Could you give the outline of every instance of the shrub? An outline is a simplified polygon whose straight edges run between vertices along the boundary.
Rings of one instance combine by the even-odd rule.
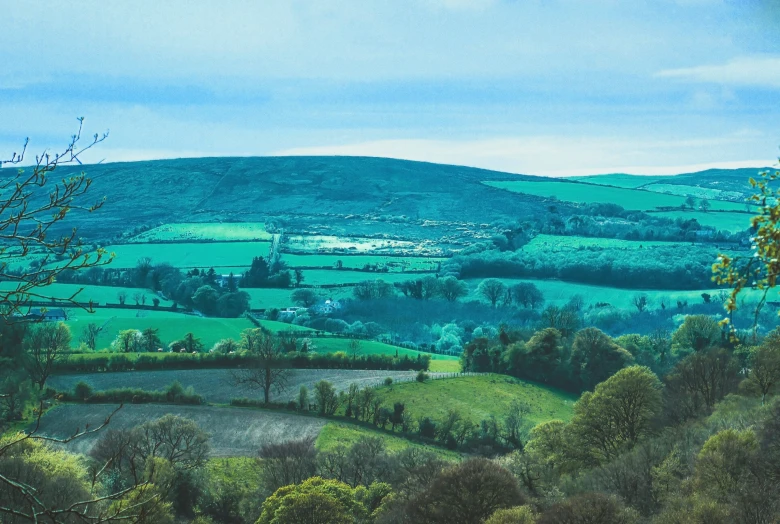
[[[87,383],[83,381],[79,381],[74,387],[74,396],[79,400],[86,401],[92,394],[92,387]]]
[[[420,370],[416,376],[417,383],[418,382],[422,383],[424,382],[430,378],[430,376],[425,371],[421,370]]]
[[[384,380],[384,385],[387,386],[391,386],[393,382],[393,381],[392,377],[386,377]]]

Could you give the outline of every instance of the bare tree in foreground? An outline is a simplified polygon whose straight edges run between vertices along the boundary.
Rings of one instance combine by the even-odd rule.
[[[231,380],[234,385],[254,390],[262,390],[266,405],[270,400],[270,394],[272,389],[278,394],[283,393],[288,386],[292,371],[281,366],[286,364],[281,346],[272,335],[260,332],[254,340],[252,355],[254,357],[248,368],[231,371]]]

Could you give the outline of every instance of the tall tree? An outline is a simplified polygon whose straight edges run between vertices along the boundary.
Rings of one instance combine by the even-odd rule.
[[[506,287],[504,283],[497,279],[491,278],[482,281],[477,288],[477,292],[490,302],[491,306],[495,308],[498,302],[506,293]]]
[[[232,380],[235,385],[262,391],[265,404],[270,402],[272,390],[280,394],[286,390],[291,376],[292,370],[281,367],[287,364],[284,358],[284,352],[282,347],[272,335],[261,332],[259,333],[249,333],[252,340],[252,346],[250,363],[246,369],[235,370],[231,371]]]
[[[55,363],[70,349],[71,333],[67,325],[61,322],[53,323],[45,322],[34,326],[29,330],[25,342],[26,353],[23,364],[32,382],[38,386],[39,390],[43,390],[46,381],[53,371]]]

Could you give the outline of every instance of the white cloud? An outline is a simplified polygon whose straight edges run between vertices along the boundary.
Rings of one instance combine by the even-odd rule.
[[[517,173],[553,176],[570,176],[619,172],[650,175],[667,175],[713,168],[761,167],[772,163],[771,159],[756,160],[744,157],[740,152],[743,145],[753,139],[741,132],[731,136],[681,140],[651,140],[604,137],[571,137],[557,136],[500,138],[484,140],[460,141],[413,139],[385,140],[342,145],[292,148],[273,153],[280,155],[316,155],[375,156],[460,165]]]
[[[737,86],[750,86],[780,88],[780,57],[770,56],[762,57],[742,57],[717,65],[705,65],[687,68],[669,69],[658,72],[655,76],[666,78],[674,78],[698,82]]]

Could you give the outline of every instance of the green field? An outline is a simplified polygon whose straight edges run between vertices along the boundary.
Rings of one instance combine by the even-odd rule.
[[[518,193],[528,194],[548,198],[554,197],[562,201],[586,203],[617,203],[626,209],[647,211],[654,210],[659,207],[679,207],[684,205],[686,197],[674,195],[670,195],[635,189],[611,187],[573,182],[555,181],[485,181],[486,185]],[[745,211],[745,204],[714,200],[710,202],[712,210]]]
[[[170,223],[148,230],[133,237],[128,241],[135,243],[199,240],[204,241],[269,241],[273,236],[265,230],[265,223],[254,222],[252,223]]]
[[[189,331],[199,337],[207,350],[222,338],[237,338],[242,330],[254,327],[250,321],[244,318],[209,318],[168,311],[152,311],[138,310],[139,316],[129,316],[129,312],[134,310],[102,308],[91,314],[84,312],[67,322],[72,332],[74,345],[78,344],[79,338],[89,323],[94,323],[104,328],[97,338],[97,350],[108,348],[120,331],[128,329],[143,330],[149,328],[159,329],[158,335],[165,345],[184,336]]]
[[[455,410],[464,418],[476,423],[493,415],[500,419],[506,413],[513,401],[528,403],[533,408],[527,416],[529,423],[535,424],[554,419],[569,420],[572,415],[573,404],[576,400],[576,396],[556,389],[502,375],[493,374],[432,380],[424,383],[412,382],[378,388],[378,392],[385,404],[392,405],[396,402],[404,403],[407,410],[415,417],[427,416],[435,420],[442,420],[450,410]]]
[[[624,174],[608,174],[604,175],[593,175],[569,177],[568,179],[597,185],[612,186],[626,188],[635,188],[656,182],[664,181],[669,177],[661,176],[648,176]]]
[[[247,292],[250,296],[250,308],[255,309],[282,308],[290,307],[295,305],[291,297],[295,289],[265,288],[242,288],[241,291]],[[320,289],[314,290],[323,298],[340,299],[352,296],[352,287],[339,287],[337,288]],[[308,283],[304,281],[304,284]]]
[[[337,267],[339,261],[344,269],[362,269],[366,266],[386,267],[391,272],[416,271],[436,271],[440,263],[448,259],[440,257],[416,257],[369,255],[343,255],[321,254],[302,255],[301,254],[282,254],[282,260],[290,267],[314,267],[326,269],[332,269]]]
[[[522,282],[530,282],[537,286],[544,296],[545,304],[561,306],[565,305],[573,295],[580,295],[584,297],[586,306],[598,302],[604,302],[618,308],[633,309],[633,297],[639,294],[646,294],[650,302],[649,307],[653,309],[658,308],[661,298],[666,299],[667,305],[674,305],[677,300],[687,300],[690,304],[702,302],[701,294],[706,292],[714,297],[719,293],[719,289],[701,290],[651,290],[627,289],[572,283],[556,280],[516,279],[499,279],[509,286]],[[468,282],[471,290],[470,299],[475,300],[485,300],[475,291],[482,279],[470,279]],[[758,291],[744,290],[744,297],[758,297]]]
[[[420,250],[422,246],[417,243],[405,240],[373,238],[348,237],[313,235],[287,235],[283,237],[283,247],[289,250],[313,252],[332,251],[347,251],[357,253],[403,250],[408,252]]]
[[[77,302],[84,303],[91,301],[96,305],[119,304],[118,295],[123,292],[126,296],[126,304],[135,304],[135,294],[141,294],[146,298],[146,305],[151,306],[154,298],[159,298],[161,307],[171,306],[172,302],[163,299],[147,289],[106,286],[55,283],[48,286],[38,288],[37,293],[46,297],[55,297],[61,299],[73,297]],[[17,288],[15,282],[4,281],[0,283],[0,290],[12,290]],[[30,297],[35,301],[44,301],[46,298]]]
[[[362,438],[378,437],[383,440],[387,450],[391,452],[397,452],[410,447],[421,449],[435,453],[443,459],[451,461],[458,461],[462,457],[459,453],[438,447],[415,442],[385,432],[373,430],[362,426],[338,422],[328,422],[321,430],[315,445],[321,451],[329,451],[341,445],[348,447]]]
[[[591,237],[552,235],[541,234],[533,238],[529,243],[522,247],[523,252],[546,254],[551,252],[584,249],[636,250],[654,247],[678,247],[682,249],[689,249],[693,244],[688,242],[638,241]]]
[[[302,283],[315,286],[333,284],[355,284],[369,280],[383,280],[390,283],[402,282],[419,278],[424,277],[426,274],[414,273],[384,273],[357,271],[351,271],[320,269],[315,270],[303,270],[304,279]]]
[[[386,354],[402,356],[416,357],[422,352],[386,344],[381,342],[365,340],[361,342],[361,354],[367,355],[372,354]],[[345,338],[314,338],[312,340],[316,351],[320,353],[330,353],[340,351],[347,351],[351,339]],[[458,357],[447,355],[439,355],[431,354],[432,359],[439,361],[459,362]],[[438,369],[435,371],[459,371],[456,369]],[[425,356],[429,353],[421,353]]]
[[[136,266],[139,259],[148,258],[154,263],[168,263],[175,267],[184,269],[199,268],[207,268],[223,266],[248,266],[254,257],[267,257],[271,246],[269,242],[196,242],[192,243],[150,244],[119,244],[106,247],[107,251],[116,255],[111,264],[111,268],[131,268]]]
[[[685,220],[696,219],[702,226],[710,226],[720,230],[734,233],[749,229],[751,226],[750,220],[754,215],[753,213],[739,212],[712,212],[690,211],[665,211],[661,212],[649,212],[653,216],[663,217],[673,219],[681,218]]]
[[[745,197],[742,193],[735,191],[729,191],[713,188],[709,188],[689,185],[677,184],[653,183],[642,187],[644,189],[656,192],[684,196],[692,196],[698,199],[707,199],[711,200],[715,199],[728,200],[740,203],[745,202]]]

